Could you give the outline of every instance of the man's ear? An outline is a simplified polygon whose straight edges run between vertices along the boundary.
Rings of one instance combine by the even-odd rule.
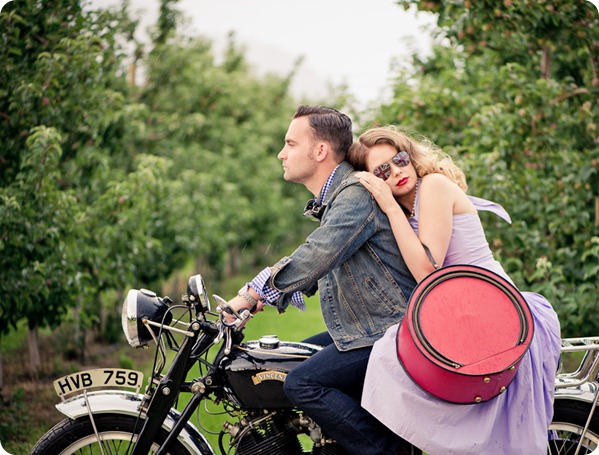
[[[315,157],[316,161],[321,162],[323,161],[333,153],[333,152],[329,143],[327,142],[319,142],[317,145]]]

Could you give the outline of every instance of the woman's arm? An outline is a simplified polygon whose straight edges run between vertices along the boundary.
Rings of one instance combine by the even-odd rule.
[[[418,237],[420,242],[428,247],[435,261],[440,265],[444,263],[451,239],[456,202],[463,191],[446,177],[440,174],[431,174],[424,177],[421,182],[418,227]]]
[[[414,232],[400,206],[394,198],[388,185],[382,180],[369,173],[358,173],[359,181],[372,193],[382,210],[388,216],[394,236],[404,259],[410,271],[418,282],[434,270],[434,268],[421,244],[425,244],[438,264],[442,265],[445,258],[451,237],[453,212],[460,192],[465,196],[462,190],[441,174],[432,174],[424,177],[420,183],[419,194],[419,236]]]

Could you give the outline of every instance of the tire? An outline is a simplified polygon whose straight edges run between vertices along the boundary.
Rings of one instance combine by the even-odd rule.
[[[566,399],[556,399],[554,403],[554,416],[549,429],[548,454],[553,455],[575,454],[580,441],[581,445],[578,455],[590,454],[595,449],[599,448],[599,406],[595,411],[587,432],[581,442],[581,437],[583,431],[591,409],[591,404],[586,402]]]
[[[93,427],[89,417],[83,417],[75,420],[69,419],[64,420],[53,427],[40,439],[31,451],[30,455],[65,455],[89,453],[101,453]],[[93,417],[98,432],[104,440],[104,453],[117,454],[121,455],[130,453],[132,448],[131,440],[135,441],[137,436],[135,432],[139,432],[143,426],[144,421],[133,416],[117,414],[100,414]],[[154,437],[154,444],[150,453],[154,453],[158,448],[160,443],[164,441],[169,433],[162,428]],[[189,455],[189,453],[180,442],[176,441],[169,451],[169,455]]]
[[[423,455],[424,452],[418,448],[410,445],[408,449],[407,447],[407,451],[406,454],[415,455]]]

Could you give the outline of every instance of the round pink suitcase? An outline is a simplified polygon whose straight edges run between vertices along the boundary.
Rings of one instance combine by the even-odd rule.
[[[526,301],[512,284],[495,273],[479,267],[467,265],[453,265],[436,270],[419,283],[411,296],[406,314],[398,332],[397,341],[397,351],[400,362],[412,380],[427,392],[445,401],[466,404],[483,402],[491,399],[506,390],[516,374],[520,362],[529,346],[533,336],[534,324]]]

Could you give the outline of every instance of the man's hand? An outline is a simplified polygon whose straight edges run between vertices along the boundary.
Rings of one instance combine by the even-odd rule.
[[[251,304],[244,298],[238,295],[226,303],[229,307],[239,314],[245,309],[251,310]],[[262,298],[250,287],[248,291],[252,297],[256,299],[258,302],[252,312],[254,314],[257,312],[263,311],[264,305],[263,301],[258,299]],[[235,321],[236,317],[232,314],[225,312],[225,317],[228,323],[232,323]]]

